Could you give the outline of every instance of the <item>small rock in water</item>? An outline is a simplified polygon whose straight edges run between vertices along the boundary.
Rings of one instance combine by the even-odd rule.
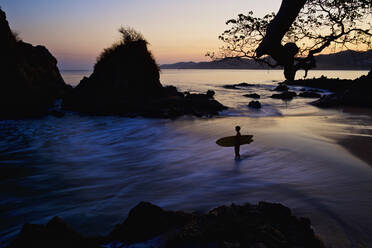
[[[248,106],[248,107],[253,108],[260,109],[261,107],[261,103],[258,101],[251,101]]]
[[[244,87],[248,87],[253,86],[255,85],[251,84],[243,82],[244,83],[240,83],[235,86],[237,86]]]
[[[221,87],[228,89],[241,89],[237,87],[247,87],[256,86],[253,84],[251,84],[243,82],[243,83],[236,84],[230,85],[224,85]]]
[[[249,98],[259,99],[260,97],[261,96],[255,93],[251,94],[248,94],[242,95]]]
[[[280,94],[274,94],[270,97],[272,98],[277,99],[287,100],[291,100],[296,96],[298,95],[295,92],[287,91],[285,92],[284,92]]]
[[[228,89],[239,89],[234,85],[226,85],[222,86],[223,88]]]
[[[288,88],[286,84],[282,83],[278,83],[280,84],[273,90],[276,91],[288,91],[289,88]]]

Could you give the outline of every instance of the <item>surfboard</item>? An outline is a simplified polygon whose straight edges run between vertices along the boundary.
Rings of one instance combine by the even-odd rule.
[[[227,136],[229,137],[224,137],[217,140],[216,143],[217,144],[220,146],[225,147],[231,147],[235,146],[235,144],[236,136]],[[253,135],[242,135],[240,138],[240,145],[249,144],[252,142],[253,142]]]

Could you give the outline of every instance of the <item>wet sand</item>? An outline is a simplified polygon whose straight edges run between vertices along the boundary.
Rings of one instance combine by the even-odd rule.
[[[335,139],[336,143],[343,147],[349,152],[360,159],[372,166],[372,109],[362,108],[353,108],[349,107],[338,110],[343,113],[332,121],[337,125],[341,126],[343,124],[342,128],[339,130],[337,135],[329,135],[330,138]]]
[[[367,163],[371,166],[372,166],[372,137],[356,136],[350,136],[337,141],[339,145],[343,146],[347,150],[354,155]]]

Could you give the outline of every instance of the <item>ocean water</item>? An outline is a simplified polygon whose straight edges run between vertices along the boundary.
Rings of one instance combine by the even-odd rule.
[[[335,110],[322,110],[307,104],[312,100],[298,98],[288,102],[269,98],[273,89],[283,78],[281,71],[219,70],[163,70],[161,80],[164,85],[174,85],[183,91],[204,92],[209,89],[216,91],[216,99],[231,108],[215,118],[198,118],[187,116],[175,120],[111,117],[92,117],[69,113],[63,119],[50,116],[39,119],[0,121],[0,246],[5,246],[19,231],[25,222],[45,223],[55,216],[60,216],[77,230],[87,235],[106,234],[118,223],[123,221],[131,208],[141,201],[148,201],[170,210],[207,211],[214,207],[225,204],[266,201],[282,203],[291,208],[296,215],[309,217],[316,233],[331,247],[372,247],[372,164],[356,151],[372,148],[372,115],[364,110],[339,109]],[[218,138],[234,134],[234,125],[241,125],[243,134],[254,134],[254,142],[241,148],[242,160],[234,161],[233,149],[219,147],[214,143]],[[361,71],[313,71],[310,77],[324,75],[345,78],[355,78],[368,72]],[[263,108],[259,110],[251,110],[247,106],[250,100],[241,95],[254,92],[260,94]],[[84,75],[89,75],[88,71],[62,72],[66,82],[75,86]],[[222,88],[222,85],[246,82],[256,86],[235,90]],[[292,90],[299,91],[301,87],[292,87]],[[354,146],[344,146],[345,142]],[[362,139],[361,144],[355,142]]]

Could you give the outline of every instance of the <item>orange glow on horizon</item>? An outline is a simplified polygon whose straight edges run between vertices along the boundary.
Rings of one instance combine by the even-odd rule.
[[[157,0],[153,1],[141,0],[134,2],[115,0],[106,1],[98,0],[87,0],[44,1],[38,0],[32,1],[18,0],[2,3],[2,9],[7,13],[7,17],[12,29],[20,33],[20,37],[26,42],[36,45],[45,45],[58,60],[58,64],[61,69],[89,69],[93,67],[97,57],[103,50],[117,41],[120,37],[117,31],[120,26],[130,26],[143,34],[150,44],[149,48],[153,54],[158,64],[172,63],[183,61],[206,61],[210,59],[204,55],[209,51],[217,51],[222,44],[217,38],[226,28],[225,21],[235,17],[240,13],[244,13],[252,10],[258,17],[272,11],[277,12],[282,0],[269,0],[265,1],[257,0],[236,0],[229,2],[222,0],[206,0],[202,2],[194,0],[183,1]],[[326,52],[335,52],[330,49]]]

